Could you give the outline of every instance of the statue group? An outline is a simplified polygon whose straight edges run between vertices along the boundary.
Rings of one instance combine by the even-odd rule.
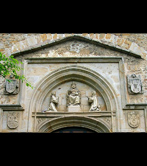
[[[81,99],[81,94],[79,90],[77,89],[76,84],[75,82],[72,82],[71,86],[66,95],[66,105],[68,109],[69,110],[73,110],[69,108],[71,108],[79,110],[80,109]],[[89,105],[90,103],[90,107],[89,111],[100,111],[100,106],[98,102],[97,95],[96,97],[96,93],[97,92],[93,91],[91,97],[88,97],[87,95],[88,101]],[[49,107],[48,109],[43,111],[44,112],[57,112],[56,105],[58,104],[59,100],[58,96],[57,98],[56,96],[56,92],[52,92],[50,98],[50,102]]]

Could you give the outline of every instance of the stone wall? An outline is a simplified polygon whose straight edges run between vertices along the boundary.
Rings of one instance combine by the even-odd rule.
[[[0,50],[1,52],[5,52],[5,48],[9,48],[13,46],[15,44],[21,41],[27,40],[28,38],[32,37],[36,37],[36,38],[40,36],[41,35],[42,35],[42,39],[43,41],[50,38],[49,36],[48,38],[48,33],[46,37],[46,34],[32,33],[24,34],[26,33],[0,33]],[[121,45],[121,42],[123,45],[123,40],[121,40],[121,39],[128,40],[128,41],[136,43],[139,47],[141,47],[146,50],[147,50],[147,34],[143,33],[145,34],[138,33],[140,34],[134,33],[120,33],[114,34],[116,33],[112,34],[111,35],[116,35],[114,36],[120,37],[118,45]],[[54,37],[51,38],[56,38],[56,35],[53,34]],[[107,35],[108,39],[110,37],[110,34]],[[94,35],[92,34],[88,34],[92,37]],[[103,38],[103,34],[101,34],[101,38]],[[128,44],[129,44],[129,42],[125,42]],[[66,32],[65,35],[66,37]],[[60,38],[61,34],[59,37]]]
[[[147,90],[147,60],[146,34],[15,34],[1,34],[2,40],[1,45],[1,50],[8,56],[12,54],[17,58],[24,62],[24,73],[28,80],[32,83],[35,88],[33,90],[20,82],[19,93],[15,95],[8,95],[4,94],[5,88],[5,80],[0,79],[1,88],[0,95],[1,112],[0,123],[1,121],[0,131],[5,132],[24,131],[22,132],[51,131],[57,129],[60,125],[56,124],[64,122],[56,119],[64,117],[64,121],[68,120],[69,114],[71,117],[69,125],[84,125],[96,131],[132,132],[145,132],[147,119],[146,116]],[[69,89],[72,81],[75,81],[81,92],[81,104],[82,114],[81,112],[70,114],[69,113],[66,108],[66,99],[67,89]],[[134,88],[138,88],[141,86],[143,88],[143,92],[134,94],[129,94],[128,83],[127,76],[133,74],[140,75],[141,81],[142,84]],[[88,112],[90,107],[87,101],[87,96],[90,96],[92,90],[95,90],[101,106],[101,112],[95,113]],[[59,102],[57,107],[58,111],[57,113],[47,114],[40,112],[49,106],[51,91],[56,91],[59,98]],[[15,126],[15,123],[11,124],[12,117],[16,117],[18,121],[18,126]],[[134,116],[137,120],[132,122],[129,118]],[[76,117],[81,118],[81,122],[77,121],[76,124]],[[12,113],[18,111],[18,115]],[[103,127],[107,125],[107,129]],[[88,118],[87,121],[83,118]]]

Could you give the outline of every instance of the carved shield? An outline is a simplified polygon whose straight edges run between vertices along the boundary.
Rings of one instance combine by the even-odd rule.
[[[19,113],[15,112],[11,112],[11,114],[9,111],[8,116],[7,124],[10,129],[14,129],[18,127],[18,125]]]
[[[133,75],[129,75],[127,76],[128,86],[128,90],[129,94],[142,94],[143,92],[142,86],[141,77],[140,75],[132,74]]]
[[[135,93],[139,93],[141,90],[141,84],[140,79],[136,79],[138,78],[130,80],[132,81],[131,87],[131,91]]]
[[[11,80],[11,82],[6,81],[6,90],[8,93],[12,93],[16,90],[17,80]]]
[[[133,112],[128,113],[128,122],[129,126],[133,128],[137,128],[138,127],[140,122],[140,118],[139,113],[133,111]]]

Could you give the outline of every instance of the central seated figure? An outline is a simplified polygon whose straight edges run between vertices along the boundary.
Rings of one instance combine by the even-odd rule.
[[[71,87],[69,91],[68,89],[67,98],[67,103],[68,111],[70,112],[74,112],[81,111],[80,105],[81,101],[81,96],[80,92],[76,87],[76,83],[73,82],[71,85]]]

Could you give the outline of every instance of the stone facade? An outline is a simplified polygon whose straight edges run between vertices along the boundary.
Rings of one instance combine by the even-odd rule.
[[[23,73],[35,88],[33,90],[20,82],[16,94],[11,93],[5,94],[6,84],[4,79],[0,77],[0,132],[51,132],[61,128],[74,126],[87,128],[97,132],[146,132],[147,116],[146,118],[147,100],[147,59],[146,34],[92,34],[16,34],[0,34],[3,39],[0,45],[2,50],[7,56],[12,55],[23,62]],[[80,94],[79,99],[78,106],[74,105],[69,109],[67,105],[67,95],[71,85],[74,81]],[[92,91],[95,91],[99,109],[93,111],[89,111],[91,106],[88,99],[92,96]],[[51,98],[53,92],[59,100],[55,102]],[[76,101],[76,89],[72,98]],[[17,40],[10,40],[11,36]]]

